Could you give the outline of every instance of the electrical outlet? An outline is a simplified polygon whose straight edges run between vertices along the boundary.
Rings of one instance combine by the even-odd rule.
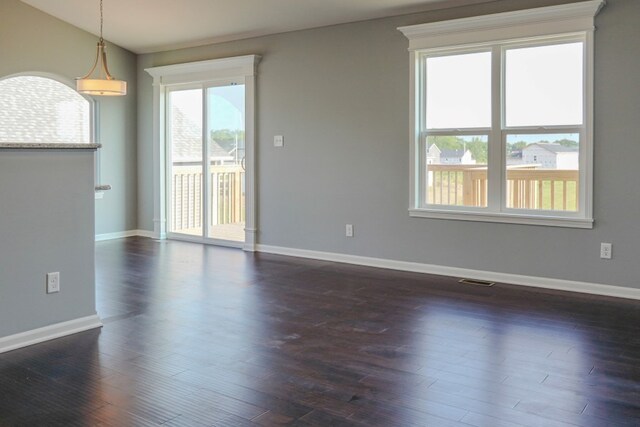
[[[283,147],[284,143],[284,137],[281,135],[277,135],[275,136],[274,137],[274,147]]]
[[[354,236],[354,232],[353,225],[351,224],[346,224],[345,231],[346,238],[347,237],[352,237]]]
[[[601,243],[600,256],[600,258],[605,259],[611,259],[612,257],[612,244],[610,243]]]
[[[46,277],[47,287],[47,292],[48,294],[52,293],[56,293],[60,291],[60,273],[58,272],[53,272],[51,273],[47,273]]]

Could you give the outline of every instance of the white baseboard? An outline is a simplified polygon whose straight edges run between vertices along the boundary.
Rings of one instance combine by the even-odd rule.
[[[117,239],[136,236],[146,237],[151,238],[155,238],[155,235],[153,231],[141,230],[126,230],[128,231],[115,232],[111,233],[99,234],[95,236],[95,241],[104,241]]]
[[[245,250],[321,260],[390,269],[456,277],[470,278],[533,287],[631,299],[640,300],[640,289],[636,288],[550,278],[487,271],[411,262],[401,261],[336,253],[300,249],[267,245],[257,244],[252,247],[244,247]],[[140,230],[132,230],[121,232],[96,235],[96,241],[108,240],[136,236],[156,238],[154,231]]]
[[[142,230],[138,229],[140,230],[135,230],[136,232],[135,236],[150,238],[157,238],[155,232],[146,230]]]
[[[640,300],[640,289],[585,282],[513,274],[461,268],[367,257],[327,252],[298,249],[258,244],[256,251],[260,252],[321,260],[366,266],[455,277],[468,278],[525,286],[598,295]]]
[[[0,338],[0,353],[2,353],[50,340],[96,328],[101,327],[102,323],[98,315],[93,315],[64,322]]]

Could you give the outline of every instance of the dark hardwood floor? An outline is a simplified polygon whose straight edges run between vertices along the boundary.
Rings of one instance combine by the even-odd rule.
[[[457,279],[239,251],[180,242],[157,242],[150,239],[134,238],[97,243],[97,305],[105,327],[0,355],[0,426],[358,426],[640,426],[640,302],[500,285],[488,288],[459,284]]]

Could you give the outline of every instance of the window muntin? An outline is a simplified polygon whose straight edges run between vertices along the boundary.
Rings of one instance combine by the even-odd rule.
[[[585,157],[582,153],[585,133],[585,34],[563,37],[556,36],[489,44],[483,50],[469,53],[464,46],[420,52],[422,88],[419,97],[424,121],[421,128],[419,191],[418,208],[452,211],[563,217],[584,217],[584,196]],[[462,144],[487,133],[481,160],[474,157],[466,164],[443,166],[435,162],[430,149],[437,138],[453,138]],[[535,153],[536,158],[545,158],[544,164],[514,165],[513,148],[519,142],[518,137],[533,144],[527,151],[553,152],[557,160],[553,163],[550,157]],[[464,74],[466,69],[466,81],[484,86],[469,92],[470,108],[454,108],[465,104],[460,76]],[[480,62],[484,64],[477,76],[472,73]],[[563,68],[554,73],[554,64]],[[446,174],[439,176],[441,169],[447,169]],[[448,89],[452,95],[449,99],[445,96]],[[438,106],[443,108],[437,113],[433,112]],[[490,158],[490,152],[501,154]],[[435,90],[437,95],[430,95],[429,90]],[[432,97],[440,102],[428,102]],[[442,65],[439,69],[429,64]]]
[[[23,143],[93,143],[92,126],[92,107],[91,102],[66,85],[50,78],[29,75],[11,77],[0,80],[0,142]]]

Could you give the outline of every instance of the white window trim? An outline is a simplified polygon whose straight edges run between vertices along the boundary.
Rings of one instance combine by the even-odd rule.
[[[256,70],[261,57],[257,55],[242,56],[155,67],[144,70],[153,77],[153,185],[154,207],[154,236],[159,239],[167,239],[167,203],[165,175],[166,169],[165,136],[165,107],[167,88],[183,85],[196,84],[233,79],[243,79],[245,86],[245,185],[245,204],[246,214],[244,251],[255,251],[257,230],[256,225],[256,214],[255,127],[255,90]]]
[[[590,0],[570,4],[546,7],[402,27],[398,28],[409,40],[410,64],[410,198],[409,215],[413,217],[522,224],[579,228],[593,228],[593,46],[594,18],[605,4],[605,0]],[[580,196],[580,210],[577,214],[546,211],[492,211],[467,207],[437,206],[422,207],[418,182],[422,164],[419,153],[423,137],[420,113],[423,97],[418,89],[421,85],[421,57],[427,50],[430,54],[441,50],[450,52],[453,48],[477,49],[507,42],[524,42],[528,39],[538,39],[542,37],[571,36],[578,34],[584,35],[585,100],[584,126],[584,143],[581,147]],[[490,149],[490,164],[501,165],[504,161],[502,151],[491,153]],[[502,109],[502,102],[497,103],[495,98],[492,103],[494,109]],[[502,179],[489,172],[489,180]],[[490,188],[497,188],[496,184],[490,184]],[[499,72],[494,72],[494,85],[496,76]],[[497,130],[494,122],[492,132]],[[500,184],[503,193],[505,184]],[[493,97],[499,92],[494,90]]]

